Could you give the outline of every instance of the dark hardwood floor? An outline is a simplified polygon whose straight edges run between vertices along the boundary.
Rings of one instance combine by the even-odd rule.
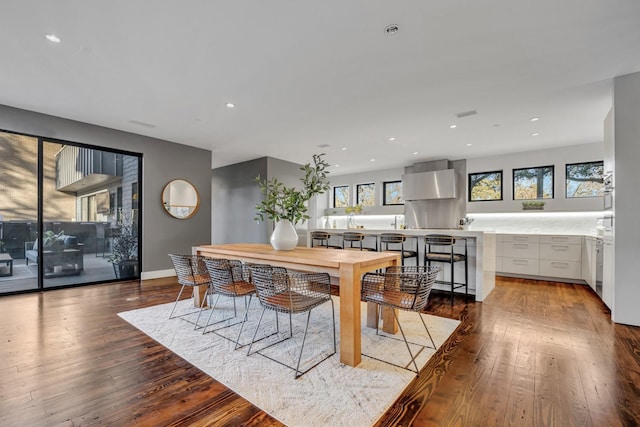
[[[486,302],[466,304],[460,299],[452,308],[446,295],[433,295],[427,312],[460,319],[463,323],[379,423],[379,425],[448,426],[493,426],[497,425],[548,426],[640,426],[640,328],[612,324],[607,309],[586,286],[502,278]],[[120,319],[117,312],[173,301],[179,288],[170,279],[112,284],[0,297],[0,426],[87,426],[94,425],[129,426],[277,425],[281,424]]]

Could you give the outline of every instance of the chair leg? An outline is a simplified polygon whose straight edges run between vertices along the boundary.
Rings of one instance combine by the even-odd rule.
[[[176,307],[179,300],[184,289],[186,285],[182,285],[182,287],[176,299],[172,310],[170,314],[169,319],[171,319]]]
[[[198,316],[196,319],[196,323],[193,327],[194,332],[197,328],[198,330],[198,325],[200,321],[200,314],[202,314],[202,310],[204,310],[204,305],[207,300],[211,294],[211,287],[207,288],[207,293],[200,303],[200,311],[198,311]],[[211,319],[211,315],[213,314],[213,311],[218,303],[218,299],[220,298],[220,294],[218,294],[218,298],[216,298],[216,302],[215,303],[211,309],[211,313],[209,313],[209,318],[207,318],[207,323],[205,323],[204,327],[205,331],[207,329],[207,325],[209,325],[209,319]],[[202,332],[204,335],[204,330]]]
[[[302,354],[303,351],[309,324],[310,320],[311,310],[309,310],[306,322],[305,331],[304,330],[303,340],[301,344],[300,349],[299,355],[295,371],[295,375],[294,378],[296,379],[302,375],[299,370],[300,363]],[[290,321],[291,319],[291,313],[290,315]]]
[[[252,297],[252,295],[249,295],[249,299],[248,303],[246,303],[245,312],[242,320],[241,327],[236,340],[236,344],[233,350],[237,350],[239,347],[239,343],[243,328],[246,321],[248,317],[248,312]],[[245,297],[245,302],[246,302],[246,298]]]
[[[396,323],[397,323],[402,335],[404,341],[409,353],[411,357],[411,361],[414,365],[415,369],[414,373],[418,374],[419,372],[415,359],[417,355],[415,357],[413,354],[411,350],[408,342],[404,333],[397,314],[396,315],[395,310],[392,310],[395,318]]]
[[[468,301],[468,260],[465,256],[465,261],[464,259],[465,265],[465,303],[469,302]]]
[[[450,263],[451,267],[450,269],[451,273],[451,306],[455,305],[454,304],[454,290],[455,286],[454,273],[454,263],[453,261]]]
[[[252,346],[255,341],[256,336],[258,331],[265,312],[267,308],[263,308],[260,318],[253,335],[249,348],[247,352],[247,356],[248,356],[252,353],[250,353]],[[276,314],[277,316],[277,311]]]
[[[434,350],[437,349],[437,348],[428,328],[424,320],[422,314],[421,316],[420,312],[417,312],[417,313],[421,320],[423,325],[424,325],[425,329],[432,344]]]

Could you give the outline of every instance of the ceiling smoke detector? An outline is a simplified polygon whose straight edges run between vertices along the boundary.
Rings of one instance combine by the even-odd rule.
[[[391,25],[390,25],[385,28],[385,33],[388,35],[395,35],[399,30],[399,29],[398,25],[393,24]]]

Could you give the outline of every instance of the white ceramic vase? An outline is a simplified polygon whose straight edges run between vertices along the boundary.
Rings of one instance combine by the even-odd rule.
[[[298,236],[294,226],[289,220],[281,220],[276,223],[275,228],[270,238],[270,242],[273,248],[277,250],[292,250],[298,245]]]

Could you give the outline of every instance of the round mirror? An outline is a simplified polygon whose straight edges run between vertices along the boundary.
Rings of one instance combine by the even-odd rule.
[[[165,186],[162,193],[162,203],[166,211],[172,216],[179,219],[186,219],[192,217],[198,210],[200,200],[197,190],[190,182],[180,179],[170,181]]]

